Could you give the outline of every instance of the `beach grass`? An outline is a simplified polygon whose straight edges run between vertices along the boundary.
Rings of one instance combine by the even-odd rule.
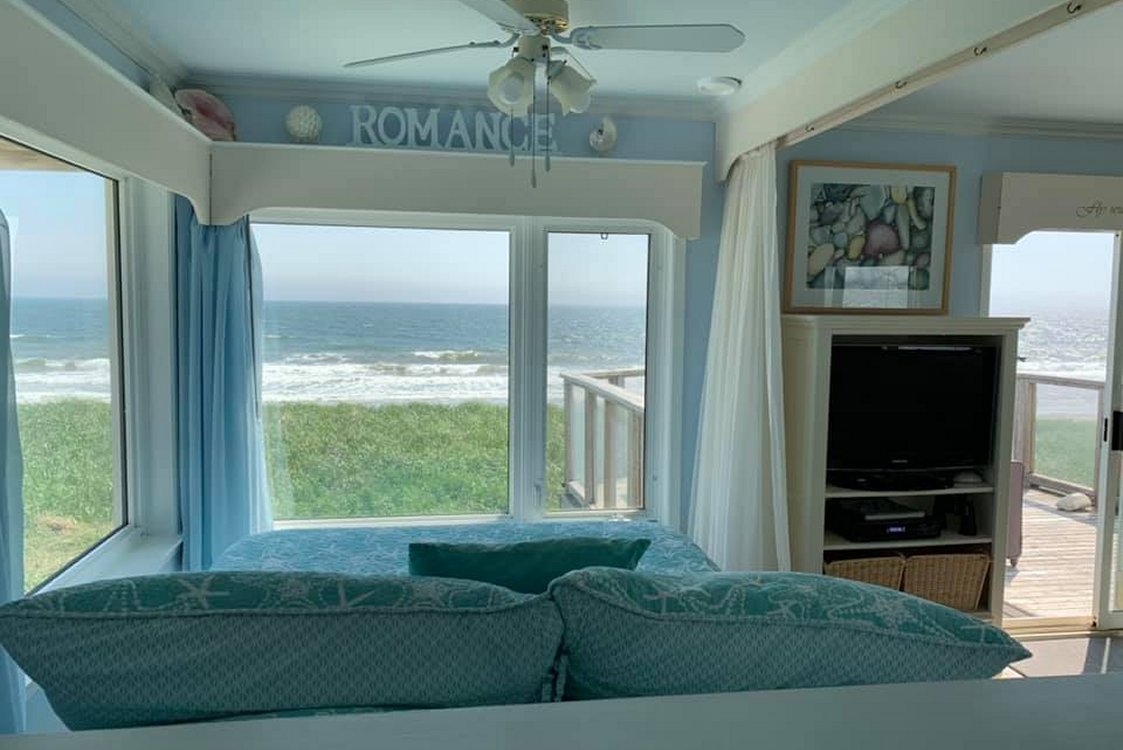
[[[25,589],[31,589],[112,531],[114,527],[114,469],[111,411],[108,403],[92,400],[69,399],[58,401],[18,405],[18,416],[24,464],[23,488],[25,521]]]
[[[1088,486],[1094,486],[1095,453],[1098,448],[1095,419],[1061,418],[1038,418],[1036,426],[1035,474]]]
[[[419,403],[373,407],[355,404],[320,405],[305,403],[266,404],[265,415],[267,461],[276,519],[294,519],[501,513],[508,511],[508,407],[481,403],[450,405]],[[557,487],[562,483],[562,409],[550,407],[548,484]]]
[[[297,519],[492,513],[505,513],[508,505],[508,414],[506,406],[474,403],[447,406],[421,403],[374,407],[352,404],[327,405],[289,403],[265,405],[264,419],[270,481],[277,519]],[[24,465],[25,537],[25,581],[29,590],[114,530],[113,457],[110,404],[93,400],[69,399],[20,405],[19,413]],[[548,486],[562,486],[562,410],[549,408]]]
[[[374,407],[352,404],[283,403],[265,405],[265,436],[275,515],[278,519],[340,518],[448,514],[501,513],[507,511],[508,459],[508,412],[506,406],[477,403],[442,405],[419,403]],[[113,530],[113,458],[110,405],[100,401],[72,399],[20,405],[19,413],[24,462],[25,536],[25,579],[30,589]],[[1092,420],[1048,418],[1037,421],[1037,473],[1084,484],[1092,484],[1095,426]],[[548,412],[547,481],[552,499],[562,484],[563,410],[553,405]]]

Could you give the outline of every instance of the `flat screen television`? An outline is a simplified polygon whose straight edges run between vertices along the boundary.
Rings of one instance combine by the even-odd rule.
[[[997,348],[969,345],[866,344],[839,343],[832,346],[829,402],[827,466],[834,477],[860,473],[915,472],[953,472],[988,465],[991,460],[997,377]]]

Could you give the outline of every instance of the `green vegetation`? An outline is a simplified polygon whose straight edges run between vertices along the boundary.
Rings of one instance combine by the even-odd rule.
[[[473,403],[452,406],[420,403],[371,407],[354,404],[325,405],[292,403],[265,406],[266,449],[275,514],[278,519],[330,518],[485,513],[499,513],[507,511],[508,477],[508,412],[505,406]],[[549,486],[560,486],[562,479],[562,411],[550,408]]]
[[[420,403],[371,407],[353,404],[324,405],[296,403],[268,405],[265,410],[266,442],[276,517],[280,519],[363,517],[506,512],[508,490],[508,410],[503,406],[475,403],[452,406]],[[562,411],[550,408],[550,486],[560,486],[562,466]]]
[[[17,407],[24,460],[25,554],[25,589],[31,589],[113,530],[114,493],[113,478],[114,473],[111,414],[109,403],[76,399],[45,403],[25,404]]]
[[[507,408],[499,405],[469,404],[450,406],[417,403],[378,407],[292,403],[265,406],[266,445],[277,519],[331,518],[504,512],[507,502]],[[80,399],[19,406],[24,465],[26,588],[33,587],[113,530],[113,460],[110,407],[105,403]],[[1095,424],[1091,420],[1041,419],[1037,427],[1037,472],[1079,483],[1092,484]],[[564,427],[561,408],[549,408],[548,483],[554,505],[562,480]]]
[[[1037,420],[1036,429],[1035,473],[1088,486],[1094,485],[1095,452],[1097,447],[1096,424],[1092,419],[1045,418]]]
[[[265,406],[266,448],[277,519],[331,518],[504,512],[507,507],[507,408],[483,403],[446,406],[420,403],[379,407],[296,403]],[[113,530],[113,460],[110,406],[103,402],[73,399],[19,406],[19,417],[25,468],[25,581],[31,589]],[[561,487],[564,436],[561,408],[549,408],[549,486]]]

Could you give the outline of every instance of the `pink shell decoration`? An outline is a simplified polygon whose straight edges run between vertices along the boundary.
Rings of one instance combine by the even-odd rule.
[[[236,141],[235,125],[232,114],[225,104],[211,94],[199,89],[182,89],[175,92],[176,103],[185,111],[190,122],[201,132],[215,141]]]

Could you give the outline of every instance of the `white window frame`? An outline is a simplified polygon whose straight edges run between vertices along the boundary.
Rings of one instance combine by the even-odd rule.
[[[39,592],[110,578],[174,571],[179,565],[178,497],[174,317],[174,222],[172,196],[164,189],[128,175],[90,169],[116,181],[116,238],[110,274],[110,300],[120,311],[113,321],[111,365],[117,387],[113,388],[115,440],[119,457],[115,465],[115,489],[125,497],[116,504],[125,514],[125,524],[41,586]]]
[[[111,373],[111,406],[114,449],[114,532],[74,559],[36,589],[40,592],[111,577],[166,571],[176,568],[179,543],[174,465],[174,420],[154,421],[149,404],[138,397],[137,391],[163,385],[162,399],[174,410],[174,380],[162,383],[153,376],[153,366],[170,376],[171,364],[163,363],[153,354],[174,345],[170,333],[159,336],[142,325],[162,308],[168,321],[173,313],[172,276],[163,279],[150,273],[151,267],[163,263],[169,272],[173,238],[170,194],[97,160],[74,154],[56,155],[32,132],[0,133],[25,146],[106,179],[107,303],[110,309],[109,354]],[[145,484],[160,475],[173,492],[152,494]]]
[[[276,522],[275,528],[395,525],[424,523],[477,522],[504,517],[527,521],[625,517],[658,520],[676,529],[680,526],[679,478],[681,474],[681,407],[685,242],[654,221],[607,219],[568,219],[306,209],[269,209],[251,213],[251,223],[348,226],[378,228],[504,231],[509,232],[509,362],[508,406],[510,415],[508,513],[398,518],[313,519]],[[547,511],[545,483],[547,384],[547,249],[549,233],[586,232],[649,235],[649,248],[645,465],[645,509],[632,510],[584,511]],[[529,344],[538,339],[540,347]]]

